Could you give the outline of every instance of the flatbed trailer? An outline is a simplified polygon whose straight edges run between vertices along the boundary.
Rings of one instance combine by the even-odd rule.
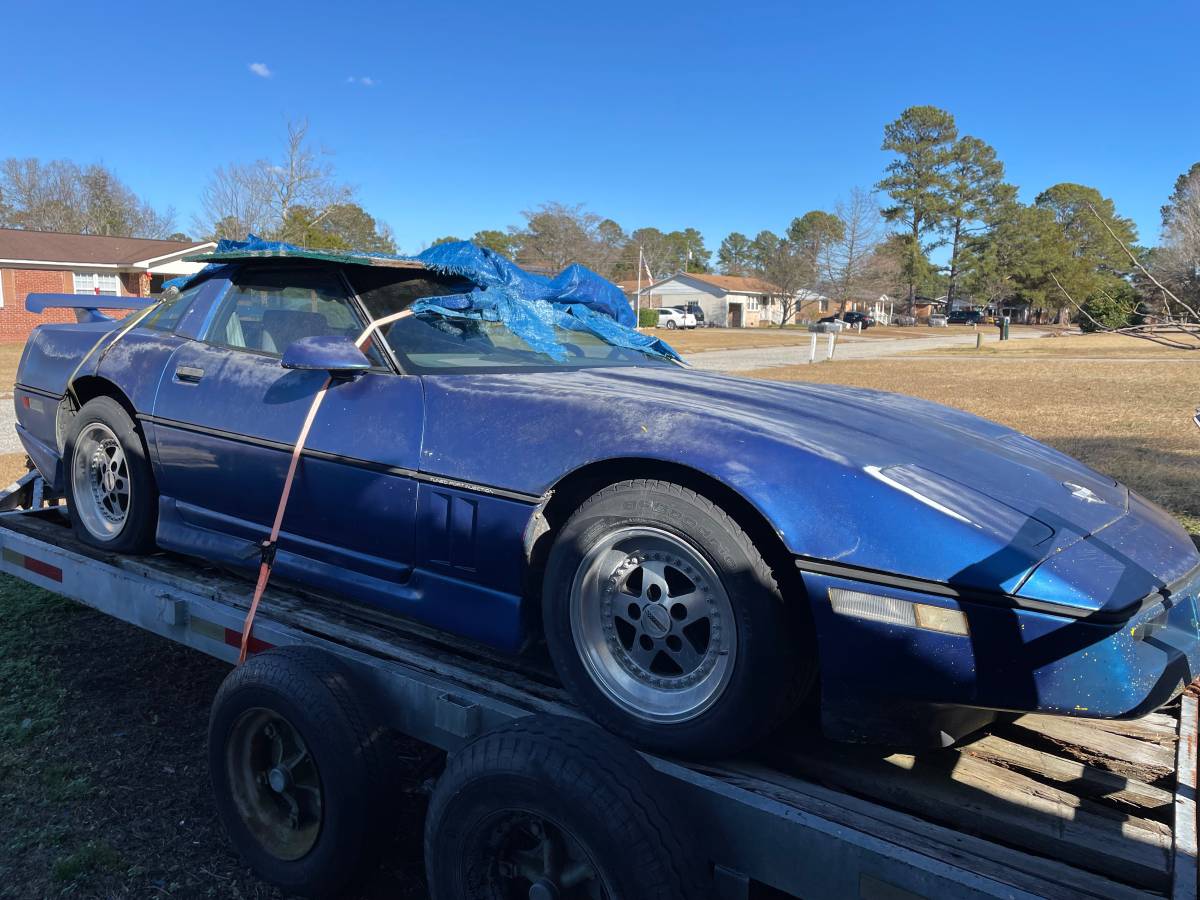
[[[801,722],[752,757],[699,765],[645,755],[677,809],[686,811],[689,836],[712,867],[712,895],[720,898],[779,897],[1014,897],[1195,898],[1197,889],[1196,814],[1198,702],[1189,690],[1162,710],[1140,720],[1119,723],[1027,715],[999,723],[955,748],[911,754],[822,742]],[[534,713],[580,717],[547,664],[533,657],[510,658],[363,606],[286,587],[268,589],[254,626],[251,651],[303,645],[329,653],[354,674],[355,683],[376,698],[387,727],[451,753],[492,729]],[[245,578],[169,553],[135,557],[101,553],[74,540],[59,501],[44,498],[39,478],[31,473],[0,499],[0,570],[13,576],[228,663],[237,659],[251,588]]]

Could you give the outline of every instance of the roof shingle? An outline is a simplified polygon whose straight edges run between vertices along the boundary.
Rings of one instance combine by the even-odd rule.
[[[767,281],[754,277],[691,273],[687,273],[686,277],[708,283],[727,292],[746,293],[783,293],[779,287]]]
[[[177,241],[33,231],[18,229],[0,229],[0,259],[6,260],[117,265],[127,265],[177,253],[189,252],[209,244],[205,241]]]

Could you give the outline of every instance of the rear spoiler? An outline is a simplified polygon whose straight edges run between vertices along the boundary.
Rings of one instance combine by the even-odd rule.
[[[147,298],[91,294],[65,294],[33,293],[26,296],[26,310],[32,313],[41,313],[50,308],[63,308],[76,310],[77,322],[97,322],[112,321],[111,317],[100,312],[101,309],[117,309],[140,310],[152,305],[158,301]]]

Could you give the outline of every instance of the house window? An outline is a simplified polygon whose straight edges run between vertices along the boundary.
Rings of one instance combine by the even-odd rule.
[[[828,312],[828,300],[823,298],[818,301],[818,308],[820,313],[824,313]]]
[[[759,303],[757,297],[750,297],[748,301],[748,307],[749,311],[759,311]]]
[[[74,294],[93,294],[119,296],[120,292],[119,278],[116,274],[82,273],[73,273]]]

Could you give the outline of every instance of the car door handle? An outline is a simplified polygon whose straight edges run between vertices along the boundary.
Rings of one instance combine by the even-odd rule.
[[[193,384],[199,383],[204,374],[204,370],[199,368],[188,366],[178,366],[175,372],[176,381]]]

